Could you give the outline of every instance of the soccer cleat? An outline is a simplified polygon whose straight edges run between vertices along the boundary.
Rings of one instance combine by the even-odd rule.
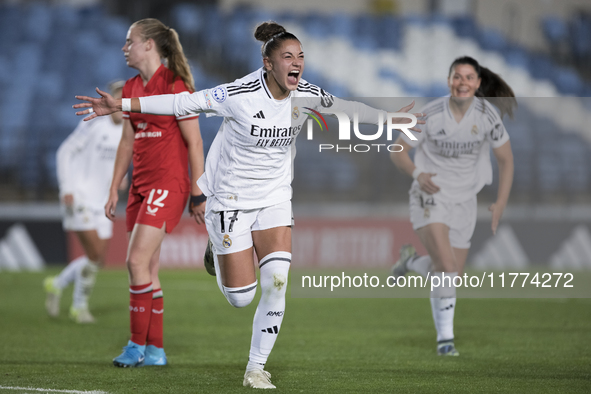
[[[407,263],[412,259],[417,256],[416,249],[411,244],[407,244],[402,246],[400,250],[400,258],[393,266],[391,270],[391,276],[396,279],[399,277],[405,276],[408,271]]]
[[[127,346],[123,347],[123,353],[117,357],[113,359],[113,364],[118,367],[128,368],[142,366],[145,356],[144,354],[146,346],[141,346],[129,340]]]
[[[95,319],[89,311],[87,307],[76,308],[72,306],[69,311],[69,315],[71,319],[80,324],[91,324],[96,322]]]
[[[213,276],[216,276],[215,266],[213,252],[213,246],[211,241],[208,237],[208,242],[206,250],[204,256],[204,265],[208,273]]]
[[[246,371],[244,377],[243,386],[248,387],[262,389],[275,389],[276,387],[270,382],[271,375],[270,373],[261,369],[255,369],[257,370]]]
[[[438,342],[437,349],[437,354],[441,356],[459,356],[459,352],[455,349],[454,342],[452,341],[447,341],[439,343]]]
[[[167,360],[166,355],[163,349],[152,345],[147,345],[145,351],[145,357],[143,362],[139,366],[162,366],[167,365]]]
[[[59,316],[60,303],[61,295],[62,290],[54,285],[54,281],[56,277],[46,277],[43,283],[46,294],[46,299],[45,304],[46,310],[49,316],[54,317]]]

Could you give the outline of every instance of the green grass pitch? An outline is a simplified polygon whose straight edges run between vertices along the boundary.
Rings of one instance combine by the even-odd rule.
[[[279,392],[312,393],[557,393],[591,392],[591,303],[589,299],[551,300],[507,299],[462,299],[458,301],[455,326],[456,344],[461,356],[457,358],[443,358],[435,356],[435,336],[428,299],[298,299],[288,296],[285,319],[274,350],[266,366]],[[111,393],[243,393],[253,389],[242,388],[242,379],[248,356],[252,319],[257,300],[243,310],[231,307],[218,290],[215,280],[203,271],[162,271],[161,276],[165,297],[165,347],[169,361],[169,366],[132,369],[115,368],[110,360],[120,353],[128,338],[128,300],[126,271],[110,270],[100,272],[90,307],[99,323],[80,327],[66,317],[72,293],[67,290],[62,300],[62,318],[51,319],[45,315],[42,281],[46,275],[58,273],[56,268],[43,273],[0,273],[0,387],[20,387],[84,391],[99,390]],[[32,392],[1,388],[0,393]]]

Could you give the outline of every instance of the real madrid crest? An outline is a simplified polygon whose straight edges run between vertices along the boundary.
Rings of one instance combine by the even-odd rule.
[[[294,120],[298,119],[298,118],[300,114],[298,107],[296,107],[298,106],[294,107],[292,113],[292,117]]]
[[[225,249],[231,247],[232,243],[231,239],[230,239],[229,235],[225,234],[223,238],[222,243]]]
[[[473,125],[472,129],[471,131],[472,135],[477,135],[478,133],[478,129],[477,125]]]
[[[424,218],[429,218],[430,216],[430,209],[428,208],[424,208]]]

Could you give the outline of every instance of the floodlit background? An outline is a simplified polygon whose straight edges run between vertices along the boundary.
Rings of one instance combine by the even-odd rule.
[[[515,120],[505,119],[515,155],[515,179],[511,199],[498,235],[492,239],[486,206],[495,199],[496,183],[479,194],[479,219],[468,264],[476,268],[521,269],[544,266],[560,269],[591,269],[591,136],[590,125],[591,95],[591,2],[583,0],[446,0],[288,1],[284,0],[156,1],[139,0],[117,1],[3,1],[0,8],[0,177],[0,269],[38,268],[47,263],[63,264],[81,251],[77,244],[61,232],[55,165],[56,149],[79,121],[71,108],[75,94],[93,94],[95,86],[103,88],[112,80],[129,78],[137,73],[126,66],[121,50],[129,24],[141,18],[156,17],[177,30],[190,61],[198,90],[236,79],[261,66],[260,45],[252,38],[254,25],[274,19],[296,34],[302,43],[307,57],[303,78],[340,97],[437,97],[447,94],[446,80],[449,64],[458,56],[469,55],[502,76],[522,100]],[[399,245],[416,241],[408,222],[407,193],[411,181],[395,169],[387,154],[317,154],[318,145],[300,137],[295,165],[294,204],[297,225],[294,235],[294,253],[307,252],[298,264],[305,266],[388,266],[395,261]],[[207,235],[187,218],[165,241],[162,251],[162,265],[200,267]],[[126,243],[121,220],[117,225],[108,264],[124,263]],[[200,125],[207,150],[222,119],[201,117]],[[321,252],[325,244],[348,251],[328,257]]]

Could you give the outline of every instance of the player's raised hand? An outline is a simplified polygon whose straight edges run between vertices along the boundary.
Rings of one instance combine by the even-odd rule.
[[[427,116],[423,113],[412,113],[417,119],[417,125],[426,124],[425,117]],[[406,118],[393,118],[391,123],[402,124],[407,123],[411,123],[410,119]],[[415,105],[414,99],[411,103],[403,107],[396,112],[409,112]],[[423,130],[415,126],[409,129],[420,133]]]
[[[432,194],[439,192],[440,188],[433,182],[431,178],[437,175],[434,173],[423,173],[425,172],[418,174],[417,180],[419,184],[421,190],[427,193]]]
[[[88,102],[73,105],[74,109],[89,108],[84,110],[76,112],[76,115],[90,115],[83,119],[86,121],[91,120],[98,116],[108,115],[121,110],[120,100],[115,100],[109,93],[102,91],[97,86],[96,91],[101,97],[97,98],[86,96],[74,96],[79,100]]]

